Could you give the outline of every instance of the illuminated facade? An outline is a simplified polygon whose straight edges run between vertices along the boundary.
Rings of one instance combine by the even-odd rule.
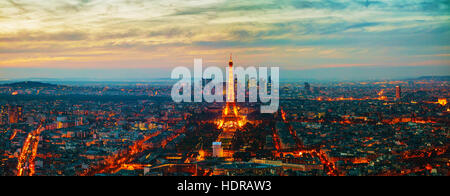
[[[8,112],[8,107],[6,105],[2,105],[0,108],[0,125],[8,124],[9,123]]]
[[[222,143],[220,142],[213,142],[212,146],[213,150],[213,157],[221,157],[223,156],[223,152]]]
[[[24,119],[22,119],[23,113],[23,108],[20,106],[10,106],[8,109],[9,123],[12,124],[20,122]]]
[[[400,100],[401,98],[401,87],[400,86],[396,86],[396,100]]]

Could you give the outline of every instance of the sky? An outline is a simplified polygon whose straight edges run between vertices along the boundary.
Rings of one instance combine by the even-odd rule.
[[[409,73],[413,76],[423,74],[413,70],[422,70],[425,75],[450,75],[450,0],[257,0],[141,0],[1,0],[0,5],[0,80],[24,78],[67,78],[135,79],[169,77],[172,69],[177,66],[193,67],[193,58],[203,58],[204,66],[226,66],[230,52],[237,66],[278,66],[285,71],[307,77],[309,73],[317,73],[313,77],[333,77],[334,71],[339,70],[340,77],[347,78],[358,77],[387,78],[403,77]],[[366,71],[373,67],[383,74],[372,75]]]

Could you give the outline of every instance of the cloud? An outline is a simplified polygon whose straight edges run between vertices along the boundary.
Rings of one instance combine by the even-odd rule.
[[[166,38],[181,37],[189,37],[193,35],[193,34],[189,29],[173,28],[167,28],[165,29],[164,29],[156,31],[151,31],[149,34],[150,37],[159,36],[168,37]]]
[[[94,66],[155,66],[159,67],[191,64],[192,57],[203,57],[211,62],[221,62],[221,57],[231,52],[246,58],[245,63],[270,63],[292,68],[317,67],[324,65],[352,65],[412,63],[408,61],[411,55],[415,56],[415,62],[448,62],[440,55],[448,52],[442,48],[450,45],[450,30],[448,24],[450,20],[450,0],[414,0],[402,1],[380,0],[258,0],[219,0],[197,1],[162,0],[149,1],[131,0],[51,0],[47,1],[27,0],[9,0],[0,2],[0,66],[60,66],[64,67],[79,66],[85,67]]]
[[[20,3],[18,3],[13,0],[7,0],[8,4],[9,3],[14,7],[22,11],[22,13],[24,13],[28,12],[28,8],[27,10],[24,5]]]
[[[66,32],[50,33],[36,32],[22,31],[24,32],[19,32],[15,34],[1,35],[0,36],[0,41],[5,42],[12,42],[33,41],[76,41],[85,40],[88,38],[88,34],[81,32],[70,31]]]

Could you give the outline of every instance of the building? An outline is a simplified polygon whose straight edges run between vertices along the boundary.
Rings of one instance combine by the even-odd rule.
[[[400,100],[401,98],[401,87],[400,86],[396,86],[396,100]]]
[[[8,106],[4,105],[3,104],[0,108],[0,125],[4,125],[9,123],[8,110]]]
[[[223,152],[222,143],[220,142],[213,142],[212,146],[213,150],[213,157],[223,157]]]
[[[305,82],[304,85],[305,90],[306,94],[311,94],[311,87],[309,83],[307,82]]]
[[[271,76],[269,76],[268,81],[268,86],[267,90],[268,94],[272,94],[272,80]]]
[[[23,121],[23,108],[20,106],[11,106],[8,108],[8,112],[9,122],[11,124],[18,123]]]

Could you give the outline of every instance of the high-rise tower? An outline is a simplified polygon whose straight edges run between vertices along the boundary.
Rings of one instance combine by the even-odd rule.
[[[309,83],[307,82],[305,82],[304,85],[305,90],[306,94],[309,94],[307,95],[311,94],[311,88]]]
[[[400,100],[401,98],[401,87],[400,86],[396,86],[396,100]]]
[[[226,101],[226,106],[224,110],[223,116],[226,117],[230,118],[231,117],[238,117],[238,113],[235,101],[235,89],[234,91],[235,84],[233,66],[233,62],[232,57],[230,54],[230,59],[228,65],[228,77],[227,82]]]
[[[238,113],[238,109],[236,104],[235,95],[235,84],[237,84],[234,78],[234,67],[233,60],[230,54],[230,59],[228,63],[228,74],[226,86],[226,104],[223,110],[222,117],[221,119],[217,121],[218,125],[218,128],[222,130],[217,138],[216,142],[213,145],[213,152],[214,156],[221,157],[232,157],[232,151],[230,151],[235,132],[247,122],[246,117]]]
[[[244,124],[245,118],[242,116],[238,114],[238,109],[236,104],[235,95],[235,82],[234,77],[233,62],[232,57],[230,54],[230,59],[228,65],[228,76],[226,86],[227,86],[226,95],[226,105],[223,111],[222,115],[222,119],[219,124],[219,128],[226,127],[233,128],[240,127]]]

